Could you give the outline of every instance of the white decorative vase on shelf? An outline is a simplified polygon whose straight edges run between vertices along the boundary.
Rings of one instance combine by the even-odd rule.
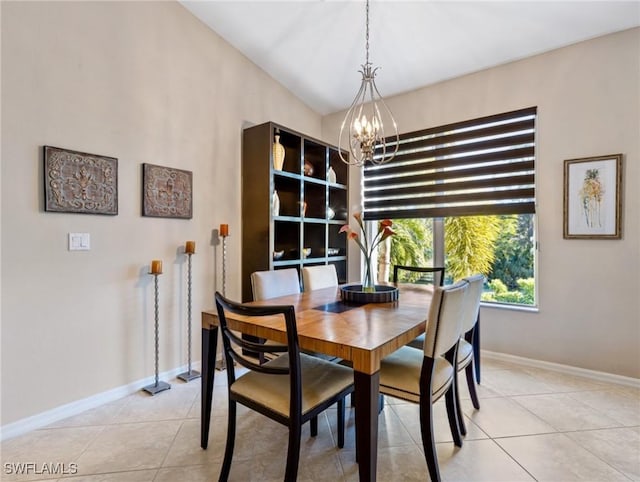
[[[275,141],[273,145],[273,161],[274,169],[280,171],[284,168],[283,167],[285,156],[285,150],[284,146],[280,142],[280,134],[276,132],[275,137]]]
[[[280,208],[280,200],[277,191],[274,190],[272,202],[272,214],[275,218],[275,216],[279,216]]]
[[[336,178],[336,174],[332,167],[329,167],[327,178],[329,183],[335,183],[337,182]]]

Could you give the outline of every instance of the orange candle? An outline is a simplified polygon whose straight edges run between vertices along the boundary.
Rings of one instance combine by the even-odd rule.
[[[225,237],[229,236],[229,228],[228,224],[220,224],[220,226],[219,230],[220,236]]]
[[[185,249],[185,253],[188,254],[194,254],[195,252],[195,241],[186,241]]]
[[[151,274],[155,274],[156,275],[162,274],[162,260],[152,260],[151,265]]]

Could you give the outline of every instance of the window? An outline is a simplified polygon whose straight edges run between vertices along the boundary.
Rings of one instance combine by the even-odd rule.
[[[449,281],[477,272],[483,272],[488,278],[484,301],[535,305],[534,287],[535,157],[535,129],[536,111],[534,107],[401,135],[398,155],[389,163],[378,166],[366,166],[364,173],[364,216],[366,220],[392,219],[400,234],[392,239],[390,253],[386,256],[392,261],[408,264],[445,265]],[[430,235],[419,238],[420,223],[408,220],[421,220]]]

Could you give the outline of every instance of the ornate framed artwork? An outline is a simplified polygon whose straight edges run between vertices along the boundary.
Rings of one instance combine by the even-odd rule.
[[[118,215],[118,187],[117,183],[118,165],[118,160],[115,158],[81,152],[44,145],[44,211],[55,212],[112,215]]]
[[[144,163],[143,170],[142,216],[192,219],[192,172],[188,171]]]
[[[622,200],[621,196],[622,176],[622,153],[603,156],[564,160],[564,221],[563,238],[568,239],[621,239],[621,220]]]

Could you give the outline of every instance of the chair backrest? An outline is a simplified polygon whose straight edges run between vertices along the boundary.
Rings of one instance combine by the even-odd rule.
[[[462,316],[462,334],[466,333],[473,328],[476,323],[478,318],[481,296],[483,289],[484,277],[481,273],[464,279],[469,285]]]
[[[427,281],[431,282],[435,286],[443,286],[444,279],[445,275],[445,267],[419,267],[415,266],[395,265],[393,272],[393,282],[396,283],[398,282],[398,275],[400,270],[418,273],[426,274],[430,274],[433,276]],[[420,277],[419,280],[423,280],[427,277]]]
[[[275,375],[289,375],[291,380],[291,403],[299,403],[301,396],[301,379],[299,347],[294,306],[288,305],[252,306],[235,302],[226,298],[218,292],[215,292],[215,299],[227,370],[228,382],[229,387],[236,381],[234,362],[253,371]],[[256,343],[242,338],[232,331],[228,326],[226,312],[247,317],[284,317],[287,335],[287,345]],[[263,353],[288,353],[288,364],[281,364],[274,366],[267,364],[260,365],[256,359],[246,356],[244,352]]]
[[[442,287],[436,287],[429,312],[424,347],[425,356],[432,358],[443,355],[458,342],[462,332],[462,313],[468,286],[467,281],[461,281],[455,284]]]
[[[258,271],[251,274],[251,282],[253,297],[254,301],[264,300],[281,296],[300,293],[300,283],[298,275],[298,271],[293,267],[288,269],[265,271]]]
[[[304,290],[307,291],[332,287],[338,287],[338,282],[337,273],[334,264],[327,264],[329,265],[324,265],[305,267],[302,268],[302,275]]]

